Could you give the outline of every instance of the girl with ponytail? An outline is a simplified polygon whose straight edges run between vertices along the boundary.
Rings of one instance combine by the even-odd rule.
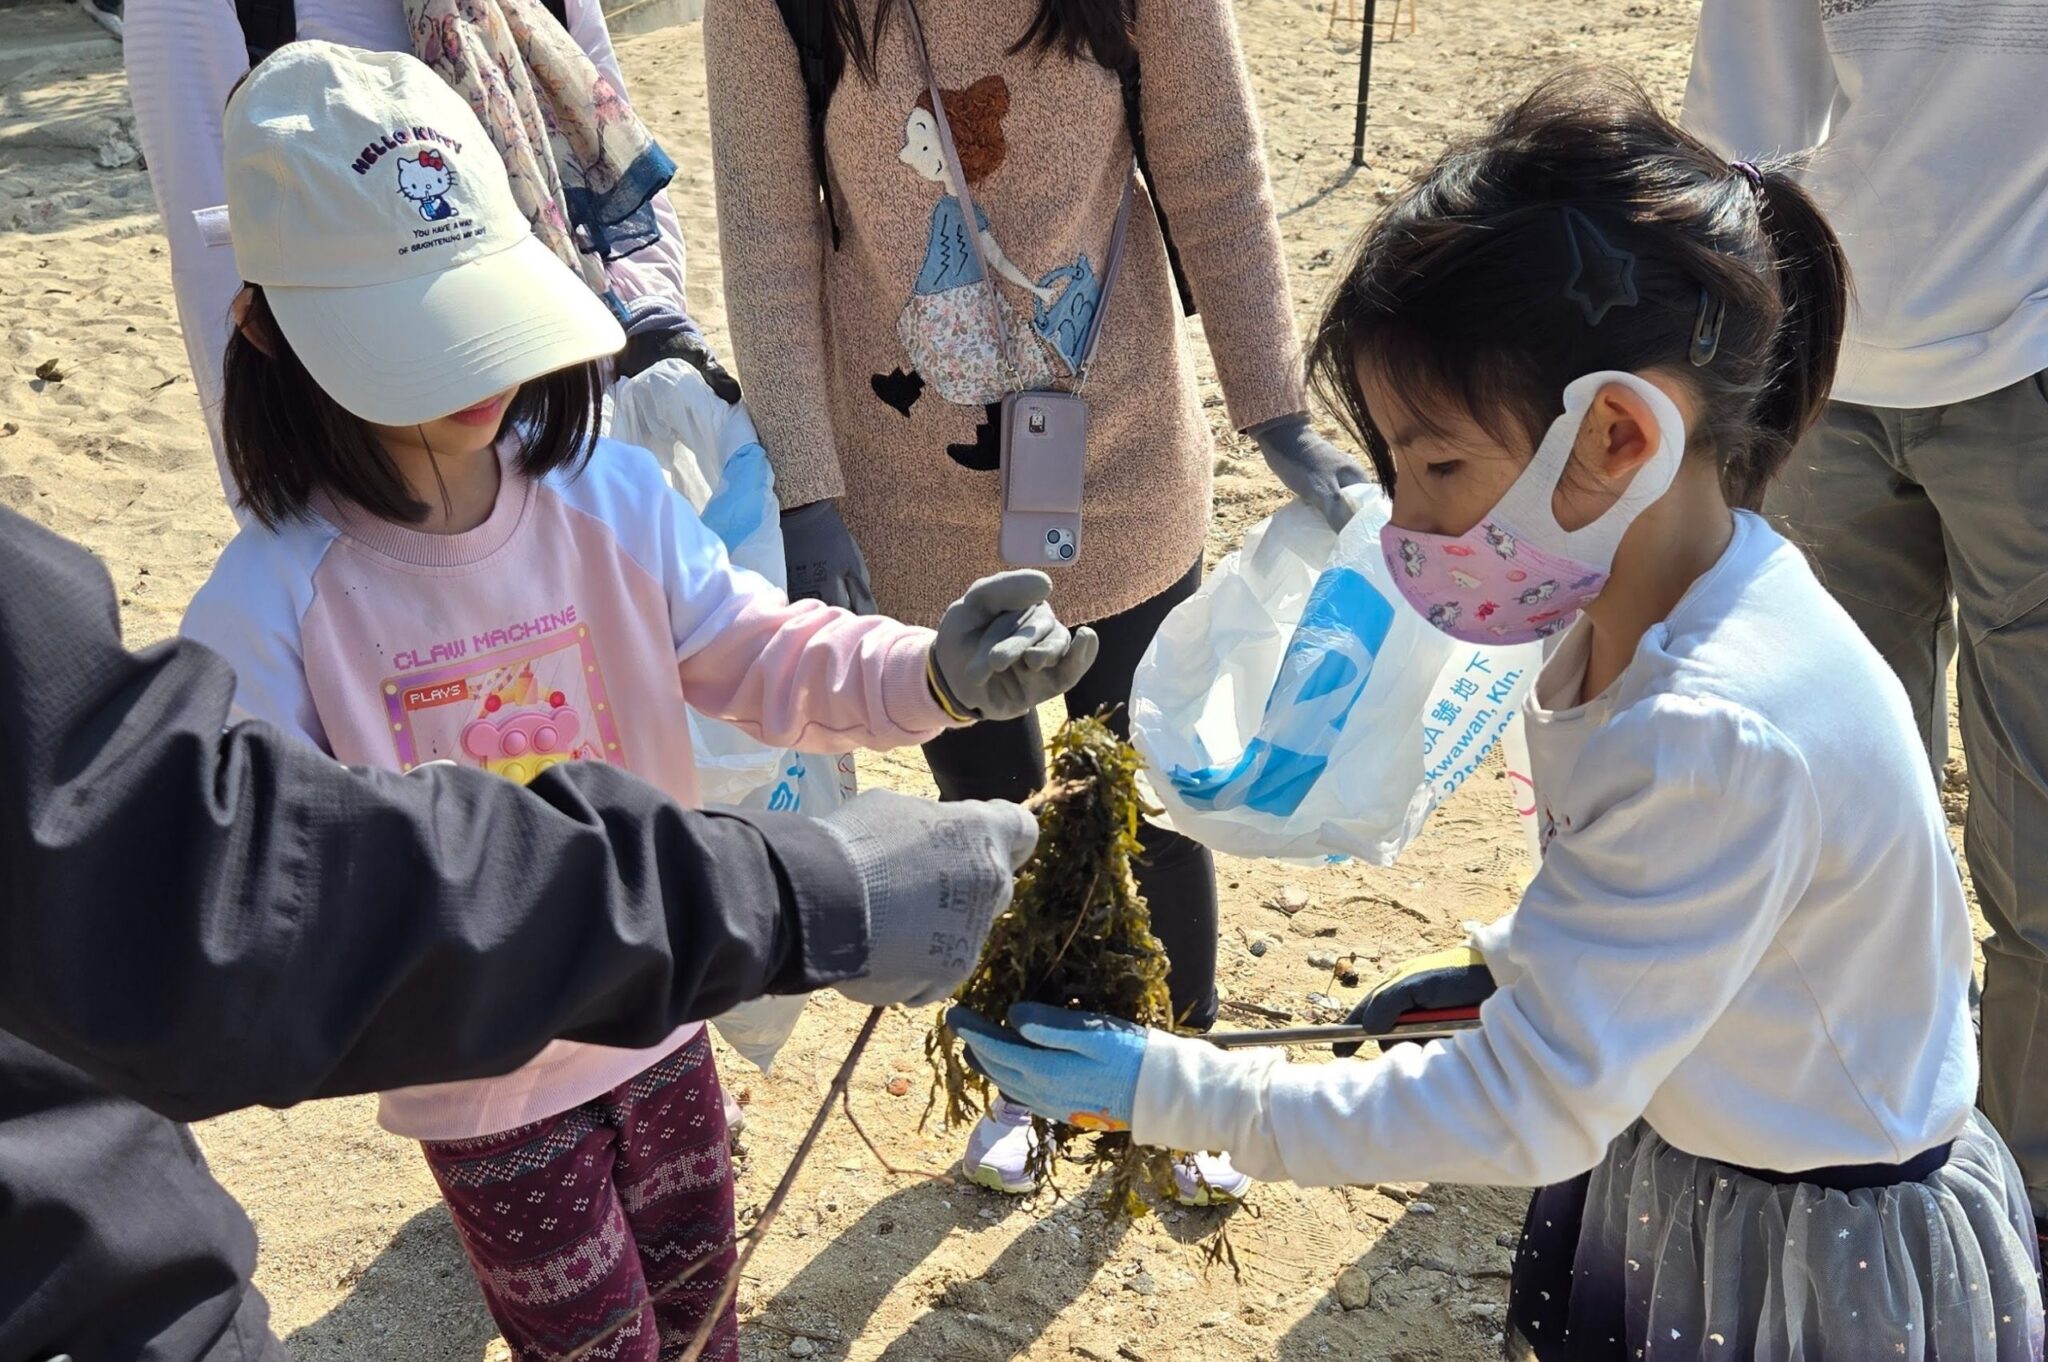
[[[1849,287],[1838,241],[1784,164],[1727,163],[1673,125],[1625,78],[1579,70],[1548,81],[1471,143],[1452,149],[1366,232],[1311,345],[1311,375],[1360,439],[1393,503],[1381,543],[1402,596],[1441,630],[1470,641],[1554,640],[1526,711],[1546,854],[1518,907],[1457,951],[1396,973],[1354,1015],[1374,1029],[1414,1009],[1483,1001],[1480,1027],[1423,1047],[1313,1067],[1045,1007],[988,1020],[956,1010],[953,1024],[1002,1091],[1053,1118],[1128,1127],[1141,1143],[1228,1149],[1250,1174],[1319,1184],[1425,1180],[1536,1187],[1514,1265],[1506,1345],[1513,1358],[1975,1359],[2030,1362],[2042,1356],[2042,1307],[2028,1199],[2011,1155],[1973,1107],[1978,1065],[1968,1009],[1972,948],[1967,906],[1906,695],[1796,550],[1752,510],[1828,397]]]

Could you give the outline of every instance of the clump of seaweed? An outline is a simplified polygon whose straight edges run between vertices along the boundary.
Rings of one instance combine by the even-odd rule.
[[[1036,853],[1018,875],[1012,908],[994,924],[977,970],[955,996],[958,1002],[999,1023],[1017,1002],[1028,1001],[1091,1010],[1148,1026],[1172,1029],[1174,1022],[1167,986],[1167,962],[1132,874],[1144,804],[1137,782],[1140,758],[1097,718],[1080,718],[1067,723],[1050,741],[1049,786],[1033,801],[1042,831]],[[1108,1168],[1112,1209],[1134,1216],[1173,1197],[1173,1159],[1167,1151],[1136,1145],[1127,1132],[1100,1132],[1034,1117],[1037,1136],[1032,1173],[1048,1179],[1059,1161]],[[958,1039],[941,1018],[925,1042],[934,1077],[926,1119],[942,1100],[947,1124],[972,1122],[993,1098],[988,1082],[967,1066]]]

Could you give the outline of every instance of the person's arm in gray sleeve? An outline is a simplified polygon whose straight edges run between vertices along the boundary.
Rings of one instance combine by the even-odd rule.
[[[260,724],[224,728],[235,683],[226,665],[199,645],[179,640],[134,656],[121,647],[110,580],[85,551],[0,509],[0,742],[0,1025],[165,1114],[192,1120],[236,1108],[507,1072],[555,1036],[626,1047],[653,1044],[681,1021],[709,1017],[762,992],[796,992],[866,976],[872,931],[880,960],[944,928],[979,938],[1007,898],[1007,880],[963,906],[944,865],[877,876],[867,838],[856,851],[827,825],[789,816],[687,812],[623,772],[596,762],[558,766],[524,789],[483,773],[437,767],[408,776],[350,770]],[[1031,844],[1017,811],[966,805],[942,831],[966,855],[1019,861]],[[894,999],[920,995],[953,975],[949,960],[901,982]],[[893,890],[884,903],[863,888],[880,879]]]

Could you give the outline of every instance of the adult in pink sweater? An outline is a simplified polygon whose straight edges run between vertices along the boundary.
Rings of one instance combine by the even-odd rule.
[[[821,132],[827,196],[821,199],[801,63],[777,0],[708,0],[706,55],[724,265],[735,353],[777,475],[792,592],[927,622],[967,583],[999,566],[998,404],[1010,388],[1071,388],[1077,356],[1073,322],[1099,302],[1111,232],[1134,164],[1122,75],[1137,74],[1148,167],[1084,392],[1091,412],[1079,560],[1052,569],[1060,612],[1094,624],[1104,647],[1069,711],[1111,708],[1121,729],[1135,668],[1164,617],[1200,579],[1215,454],[1153,199],[1163,207],[1214,357],[1233,427],[1255,435],[1280,479],[1338,523],[1349,514],[1338,492],[1365,473],[1309,429],[1288,283],[1249,83],[1227,0],[918,0],[917,10],[975,208],[973,229],[995,280],[984,279],[948,169],[904,0],[811,0],[836,78]],[[1175,1014],[1202,1028],[1215,1018],[1216,888],[1211,857],[1192,841],[1148,828],[1140,879],[1169,958]],[[1031,718],[929,743],[925,752],[944,798],[1022,798],[1042,781],[1041,737]],[[984,1125],[970,1141],[969,1172],[1003,1191],[1027,1191],[1022,1114],[1005,1107],[1007,1136]],[[997,290],[1011,365],[1001,364],[985,298]],[[1215,1167],[1208,1185],[1240,1185]]]

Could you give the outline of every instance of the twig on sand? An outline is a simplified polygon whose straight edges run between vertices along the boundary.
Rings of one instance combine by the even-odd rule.
[[[936,1182],[952,1182],[950,1174],[933,1173],[925,1170],[900,1168],[892,1164],[865,1130],[851,1107],[850,1088],[844,1088],[840,1093],[842,1111],[848,1122],[873,1156],[886,1172],[896,1176],[917,1177]]]
[[[1220,1004],[1221,1009],[1273,1021],[1290,1021],[1294,1019],[1294,1013],[1238,999],[1225,999]]]

